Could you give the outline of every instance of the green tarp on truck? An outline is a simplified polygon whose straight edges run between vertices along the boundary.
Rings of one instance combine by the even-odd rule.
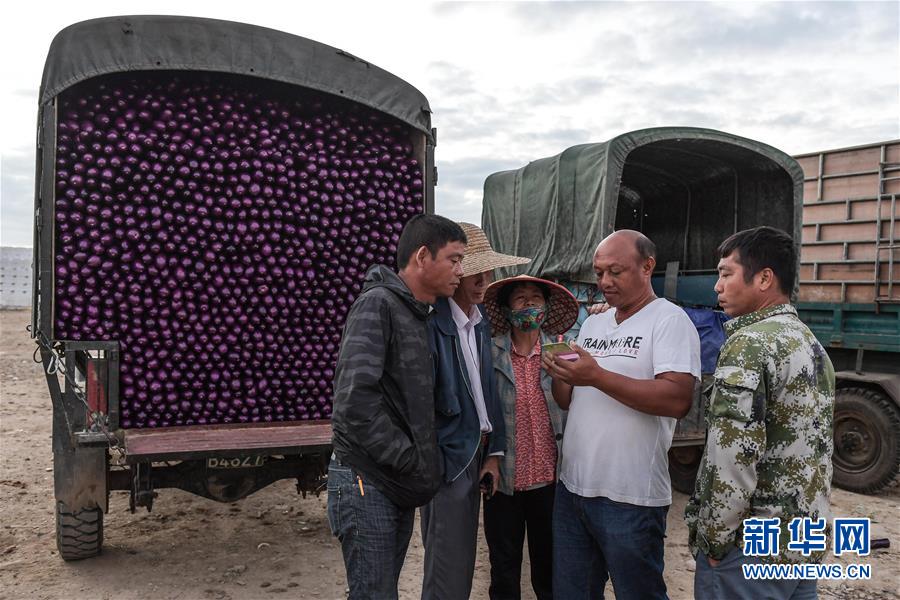
[[[616,229],[629,228],[641,230],[658,245],[658,269],[663,272],[667,263],[677,260],[681,273],[715,270],[715,247],[734,231],[765,224],[792,232],[799,245],[803,174],[795,161],[783,152],[759,142],[713,130],[683,127],[667,127],[633,131],[604,142],[573,146],[554,156],[533,161],[519,169],[495,173],[487,178],[484,189],[483,228],[497,251],[533,258],[531,263],[505,274],[521,272],[554,279],[594,283],[591,255],[599,241]]]

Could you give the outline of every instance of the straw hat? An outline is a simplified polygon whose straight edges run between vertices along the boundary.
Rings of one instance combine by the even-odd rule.
[[[498,301],[502,289],[510,284],[524,282],[542,285],[550,290],[549,312],[541,328],[548,334],[553,335],[564,334],[574,325],[578,317],[579,307],[577,300],[571,292],[561,285],[547,280],[525,275],[521,275],[499,280],[491,284],[485,292],[484,306],[489,319],[492,325],[493,335],[503,334],[509,330],[510,325]]]
[[[474,275],[499,268],[529,263],[531,259],[498,253],[493,250],[483,230],[475,225],[469,223],[461,222],[459,224],[465,233],[468,241],[462,264],[464,277]]]

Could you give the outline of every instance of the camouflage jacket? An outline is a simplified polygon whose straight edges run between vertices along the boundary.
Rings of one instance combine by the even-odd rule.
[[[790,538],[788,525],[795,516],[830,519],[829,498],[832,469],[831,465],[835,375],[830,359],[806,325],[800,321],[793,306],[781,304],[742,316],[725,323],[728,339],[722,348],[715,373],[714,387],[706,415],[707,439],[694,493],[685,511],[692,554],[702,551],[708,556],[719,560],[733,547],[743,548],[743,519],[780,517],[779,555],[765,559],[771,562],[819,562],[822,552],[807,557],[786,549]]]

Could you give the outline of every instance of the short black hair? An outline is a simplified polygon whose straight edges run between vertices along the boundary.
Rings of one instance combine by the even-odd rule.
[[[533,281],[516,281],[503,286],[499,292],[497,298],[498,307],[509,307],[509,300],[513,292],[518,288],[528,284],[534,285],[539,288],[542,293],[546,304],[550,301],[551,292],[548,286],[542,283]]]
[[[407,222],[400,236],[397,246],[397,261],[398,269],[404,269],[413,255],[423,246],[427,247],[432,257],[436,258],[438,251],[450,242],[461,242],[465,245],[468,241],[465,232],[458,224],[442,216],[430,214],[421,214],[415,216]]]
[[[789,296],[793,289],[797,274],[796,251],[793,238],[784,231],[768,226],[762,226],[755,228],[737,232],[722,242],[717,251],[722,259],[737,251],[735,259],[743,268],[745,281],[750,282],[755,275],[765,268],[770,268],[777,278],[782,292]]]

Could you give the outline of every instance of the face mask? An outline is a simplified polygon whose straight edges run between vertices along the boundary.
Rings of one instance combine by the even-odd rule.
[[[528,332],[538,329],[544,322],[546,318],[546,306],[541,307],[529,307],[514,311],[508,308],[504,309],[505,314],[511,326],[524,332]]]

